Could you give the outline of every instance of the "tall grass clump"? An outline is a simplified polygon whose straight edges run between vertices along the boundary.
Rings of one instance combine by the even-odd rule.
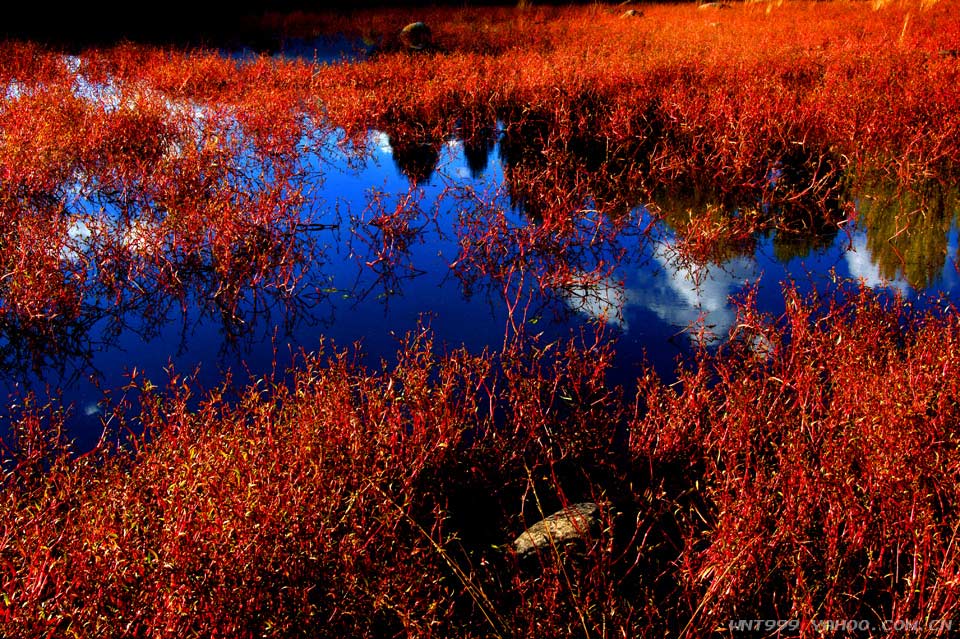
[[[705,351],[670,384],[647,372],[633,400],[603,382],[613,353],[604,341],[511,345],[501,354],[438,353],[427,328],[406,338],[394,363],[368,371],[344,351],[302,356],[289,383],[261,379],[229,402],[218,389],[198,396],[191,379],[175,376],[164,389],[136,378],[127,392],[139,394],[144,433],[120,449],[71,456],[56,435],[61,412],[26,405],[4,456],[0,599],[0,630],[9,637],[60,636],[604,636],[709,636],[738,619],[797,619],[799,636],[822,636],[820,622],[837,619],[894,620],[936,633],[958,614],[958,433],[958,323],[955,311],[922,313],[866,289],[848,291],[831,303],[803,299],[787,288],[788,311],[780,318],[764,317],[746,299],[731,340],[715,354]],[[508,543],[527,526],[560,507],[583,500],[600,504],[600,524],[579,548],[546,547],[531,556],[516,556]]]

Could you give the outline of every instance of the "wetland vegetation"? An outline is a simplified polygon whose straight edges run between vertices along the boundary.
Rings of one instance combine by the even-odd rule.
[[[689,4],[534,6],[394,9],[264,14],[245,27],[245,41],[190,47],[127,42],[67,49],[25,38],[0,43],[0,381],[5,394],[0,429],[0,637],[741,637],[745,620],[783,620],[757,629],[770,636],[845,636],[847,619],[866,635],[885,634],[885,620],[924,636],[946,636],[960,625],[960,334],[957,212],[960,169],[960,27],[957,0],[775,1],[700,7]],[[597,523],[570,544],[548,544],[520,556],[509,543],[552,512],[586,502]],[[429,37],[413,49],[400,31],[414,20],[429,24]]]

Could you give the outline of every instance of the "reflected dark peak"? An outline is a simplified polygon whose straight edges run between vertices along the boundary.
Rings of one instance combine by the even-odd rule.
[[[539,164],[545,161],[544,153],[545,143],[549,136],[550,128],[545,121],[527,118],[522,120],[512,121],[508,119],[504,119],[504,132],[500,138],[499,157],[502,164],[507,168],[515,167],[521,164],[532,163]]]
[[[392,152],[393,158],[398,170],[410,180],[412,186],[419,186],[429,181],[438,164],[442,145],[442,141],[436,137],[425,134],[388,128],[386,132]]]
[[[463,137],[463,147],[465,159],[472,178],[479,179],[488,168],[490,155],[496,146],[497,135],[495,129],[491,128]]]
[[[650,195],[644,179],[649,172],[644,154],[646,141],[611,143],[607,136],[596,134],[589,128],[566,133],[543,117],[518,116],[517,120],[505,120],[504,133],[500,140],[499,154],[512,204],[535,219],[542,218],[545,209],[560,206],[580,207],[584,201],[592,201],[592,207],[603,213],[618,216],[626,215],[649,199]]]

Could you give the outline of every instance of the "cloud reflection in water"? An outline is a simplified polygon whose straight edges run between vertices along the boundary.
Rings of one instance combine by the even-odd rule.
[[[644,267],[629,274],[624,284],[608,277],[592,282],[576,283],[563,289],[564,300],[571,309],[596,320],[602,319],[626,332],[630,331],[630,308],[644,309],[652,312],[661,320],[679,330],[697,325],[701,322],[715,336],[726,335],[735,320],[735,311],[728,298],[759,277],[759,268],[754,258],[737,257],[720,264],[709,263],[704,265],[688,264],[679,259],[671,241],[658,246],[652,253],[652,258]]]

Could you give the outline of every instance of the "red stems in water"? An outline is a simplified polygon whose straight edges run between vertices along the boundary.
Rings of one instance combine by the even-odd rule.
[[[960,568],[956,547],[958,374],[958,314],[920,311],[864,288],[824,300],[804,299],[788,287],[786,315],[766,317],[744,299],[732,337],[715,353],[705,351],[669,385],[647,372],[630,402],[604,379],[613,361],[612,343],[591,337],[551,344],[520,335],[498,353],[439,352],[427,327],[408,335],[393,363],[375,371],[358,366],[346,352],[300,358],[288,383],[263,378],[230,402],[217,390],[193,402],[190,379],[174,378],[166,390],[142,383],[140,423],[152,434],[135,452],[71,459],[55,449],[39,453],[27,435],[7,450],[0,527],[0,630],[17,638],[81,627],[91,636],[127,632],[139,635],[295,636],[305,626],[315,635],[361,636],[370,629],[430,636],[508,634],[509,628],[592,635],[606,628],[631,636],[708,636],[734,619],[798,619],[800,636],[818,636],[818,622],[836,619],[896,620],[923,628],[946,628],[960,604],[954,578]],[[601,525],[579,549],[557,549],[524,560],[503,549],[524,527],[566,505],[585,500],[600,503]],[[35,433],[40,413],[27,406],[18,433]]]
[[[679,6],[650,7],[639,22],[596,7],[428,16],[441,52],[418,56],[388,50],[363,63],[328,68],[263,59],[241,66],[210,52],[182,53],[128,45],[67,58],[27,43],[2,44],[0,128],[0,294],[4,325],[38,332],[84,314],[86,302],[204,292],[230,312],[251,282],[288,288],[295,279],[304,147],[325,144],[336,126],[353,139],[369,127],[412,126],[415,140],[441,141],[465,121],[494,123],[532,143],[505,150],[510,195],[535,222],[513,227],[496,197],[461,217],[458,275],[492,280],[514,307],[501,353],[440,352],[427,329],[408,336],[393,363],[371,371],[343,352],[303,356],[287,381],[263,378],[230,401],[222,389],[195,396],[195,382],[177,377],[163,390],[141,381],[139,418],[114,427],[150,433],[134,449],[72,458],[57,434],[62,417],[55,409],[23,408],[4,452],[0,515],[0,634],[7,636],[510,636],[712,636],[739,619],[796,619],[799,636],[820,636],[822,620],[898,621],[941,635],[958,612],[958,322],[955,310],[922,312],[863,288],[828,302],[787,291],[784,317],[765,317],[748,298],[729,339],[715,354],[705,350],[669,385],[647,370],[634,397],[605,383],[614,352],[603,338],[546,344],[524,332],[525,293],[605,278],[605,264],[571,255],[576,246],[617,237],[616,212],[674,184],[708,191],[723,208],[684,227],[691,258],[715,257],[724,241],[744,241],[757,230],[817,228],[842,203],[844,180],[869,174],[904,185],[955,179],[958,156],[957,29],[953,3],[942,1],[914,14],[906,30],[902,6],[868,8],[834,3],[740,6],[710,14]],[[520,559],[507,546],[528,524],[585,499],[599,504],[601,526],[580,546]],[[412,200],[374,212],[369,240],[376,267],[401,264],[420,208]],[[356,14],[344,27],[387,31],[396,14]],[[609,182],[624,186],[623,198],[601,190]],[[751,201],[757,214],[725,213]]]

